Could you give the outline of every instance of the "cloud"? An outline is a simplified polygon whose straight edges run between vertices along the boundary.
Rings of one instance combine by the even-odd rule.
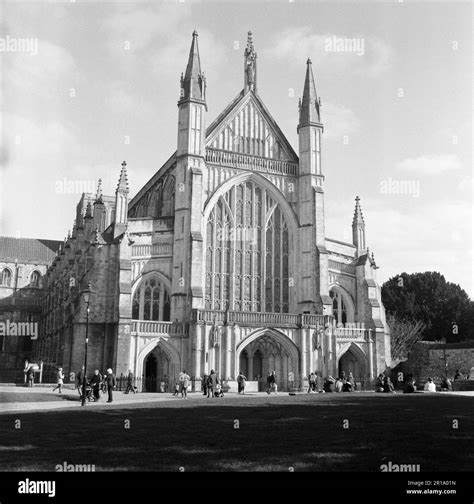
[[[27,52],[10,52],[2,53],[2,61],[4,74],[3,89],[5,96],[5,102],[20,100],[24,95],[29,100],[32,96],[36,99],[40,98],[44,101],[53,99],[59,96],[65,96],[69,89],[78,85],[79,72],[73,57],[68,51],[59,46],[43,40],[38,40],[38,53],[34,55]]]
[[[470,192],[472,195],[474,192],[474,177],[470,176],[464,176],[459,182],[457,186],[457,189],[461,192]]]
[[[20,166],[30,174],[39,177],[35,167],[42,166],[47,167],[54,166],[58,161],[62,162],[73,154],[76,150],[77,143],[75,130],[71,127],[57,121],[45,121],[40,124],[32,119],[16,114],[4,113],[1,122],[2,128],[0,132],[0,150],[6,153],[2,163],[6,172],[13,170]]]
[[[411,173],[411,174],[426,175],[435,175],[447,172],[458,170],[462,168],[461,162],[456,155],[438,155],[426,156],[427,155],[414,158],[408,158],[400,162],[396,166],[398,170]]]
[[[288,28],[282,33],[275,36],[275,40],[271,47],[265,51],[266,56],[279,60],[283,60],[288,65],[299,65],[309,57],[312,61],[314,69],[324,68],[326,73],[335,74],[346,74],[352,72],[366,76],[377,77],[390,68],[393,52],[390,46],[380,38],[371,36],[367,37],[360,35],[351,36],[344,34],[331,33],[321,34],[315,34],[310,27],[301,27],[299,28]]]
[[[130,43],[130,53],[140,53],[144,51],[155,41],[168,45],[167,40],[174,35],[181,25],[191,17],[191,11],[184,2],[169,3],[145,4],[115,4],[111,9],[111,13],[103,22],[101,27],[107,34],[107,45],[113,51],[122,51],[126,42]]]
[[[371,251],[374,251],[376,261],[380,268],[377,273],[380,285],[389,278],[403,271],[411,272],[440,271],[448,281],[460,284],[470,295],[474,297],[474,286],[472,282],[472,257],[471,240],[473,235],[472,216],[472,203],[471,198],[433,201],[428,203],[420,199],[396,196],[363,196],[362,201],[362,209],[366,226],[366,239]],[[353,212],[353,204],[346,201],[343,206],[334,201],[328,201],[326,215],[326,233],[328,237],[352,242],[351,224]],[[444,235],[440,242],[440,229]]]
[[[115,82],[107,83],[105,100],[105,104],[112,112],[120,114],[130,114],[142,116],[145,114],[150,113],[151,109],[150,105],[146,99],[142,96],[135,94],[129,90],[129,84],[126,82],[121,82],[117,81]]]
[[[171,77],[176,79],[176,89],[178,92],[179,78],[180,74],[185,71],[188,59],[191,42],[191,33],[184,35],[182,30],[176,32],[168,38],[165,45],[157,45],[157,48],[150,54],[149,61],[149,65],[156,77]],[[205,29],[199,29],[198,43],[201,65],[201,69],[205,73],[208,85],[215,88],[223,80],[222,71],[226,57],[226,50],[213,33]]]
[[[321,112],[323,121],[325,126],[324,137],[329,139],[338,138],[342,140],[343,136],[348,136],[358,130],[360,126],[360,121],[354,113],[353,111],[343,106],[330,103],[322,103],[322,107]]]

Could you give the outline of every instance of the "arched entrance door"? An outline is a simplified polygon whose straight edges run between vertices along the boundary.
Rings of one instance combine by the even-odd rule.
[[[241,371],[246,375],[248,380],[253,381],[260,381],[259,390],[265,390],[267,376],[271,371],[275,371],[279,390],[287,390],[293,386],[297,386],[297,383],[289,384],[289,373],[293,373],[294,377],[298,377],[299,360],[298,355],[298,350],[294,343],[284,335],[272,329],[271,331],[260,333],[248,338],[242,342],[243,347],[240,351],[239,358],[239,366]]]
[[[144,387],[144,391],[149,392],[167,392],[169,387],[170,369],[170,358],[160,345],[158,345],[151,351],[145,359]]]
[[[350,372],[355,379],[364,378],[366,375],[366,366],[365,357],[362,351],[357,347],[351,345],[344,353],[339,360],[338,369],[339,377],[344,370],[346,377]]]

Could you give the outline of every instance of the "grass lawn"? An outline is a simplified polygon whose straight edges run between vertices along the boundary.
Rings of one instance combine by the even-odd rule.
[[[438,394],[384,395],[366,393],[287,396],[283,392],[280,396],[262,397],[227,396],[220,399],[207,399],[197,396],[186,401],[176,400],[154,403],[109,406],[105,404],[92,408],[0,415],[0,470],[36,470],[55,471],[55,464],[94,464],[97,471],[133,470],[148,471],[178,471],[181,466],[187,471],[251,471],[288,470],[291,466],[296,471],[360,471],[379,472],[382,463],[420,464],[422,471],[474,471],[474,398]],[[14,429],[14,419],[21,419],[21,429]],[[458,419],[459,429],[453,429],[453,419]],[[344,420],[349,421],[348,428],[344,428]],[[130,428],[125,428],[128,420]]]

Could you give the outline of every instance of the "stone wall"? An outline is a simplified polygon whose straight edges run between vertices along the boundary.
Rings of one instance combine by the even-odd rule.
[[[468,375],[470,370],[474,365],[474,342],[466,342],[446,344],[435,342],[425,342],[423,341],[416,344],[410,354],[409,359],[400,365],[400,369],[405,373],[412,373],[417,382],[424,382],[429,377],[441,379],[445,376],[447,369],[447,374],[449,378],[453,378],[457,369],[464,376]]]

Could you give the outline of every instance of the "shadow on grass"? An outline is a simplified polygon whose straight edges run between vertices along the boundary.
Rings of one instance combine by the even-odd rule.
[[[473,471],[474,459],[465,455],[474,438],[473,399],[454,396],[381,396],[355,394],[350,396],[280,396],[270,401],[266,398],[232,398],[215,401],[170,401],[157,403],[117,405],[96,405],[90,408],[0,416],[0,470],[54,470],[55,464],[94,464],[98,470],[178,471],[181,466],[187,471],[269,471],[273,470],[326,471],[379,471],[382,463],[420,464],[422,471],[438,471],[446,468],[444,461],[449,460],[449,469],[455,471]],[[14,429],[14,418],[21,418],[21,429]],[[453,429],[453,419],[458,420],[458,429]],[[22,450],[21,445],[35,448]]]

